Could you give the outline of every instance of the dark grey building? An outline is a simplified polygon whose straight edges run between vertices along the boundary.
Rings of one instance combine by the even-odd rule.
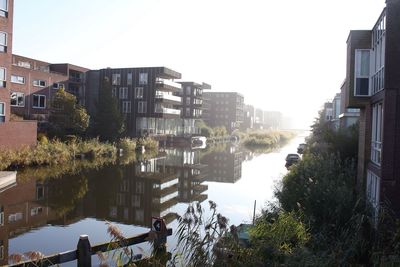
[[[241,94],[234,92],[204,92],[204,101],[209,103],[205,105],[210,108],[205,108],[203,112],[204,114],[203,119],[209,126],[214,127],[219,127],[224,126],[229,133],[233,132],[234,130],[238,129],[243,122],[243,118],[244,98]]]
[[[181,74],[165,67],[149,67],[145,68],[110,68],[91,71],[87,72],[86,85],[87,83],[86,104],[90,114],[95,114],[96,110],[96,106],[99,96],[99,89],[107,83],[112,91],[112,96],[118,99],[120,110],[126,116],[127,132],[129,136],[154,136],[179,135],[183,134],[181,112],[178,107],[181,103],[182,85],[173,81],[181,78]]]

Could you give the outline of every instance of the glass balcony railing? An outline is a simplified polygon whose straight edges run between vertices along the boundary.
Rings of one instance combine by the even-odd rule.
[[[182,89],[182,85],[180,84],[167,79],[159,78],[156,79],[156,84],[159,85],[164,85],[172,87],[179,89]]]
[[[155,96],[156,99],[164,99],[173,101],[178,102],[180,103],[181,101],[181,97],[169,94],[168,94],[157,92]]]
[[[181,111],[176,109],[161,107],[156,107],[155,109],[155,113],[171,114],[180,115]]]

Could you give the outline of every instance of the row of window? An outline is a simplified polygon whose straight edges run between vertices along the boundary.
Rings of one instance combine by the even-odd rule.
[[[142,85],[147,85],[148,83],[148,73],[139,73],[139,84]],[[121,74],[119,73],[116,73],[112,74],[112,85],[121,85]],[[133,83],[133,73],[128,73],[127,76],[127,85],[132,85]]]
[[[26,80],[24,76],[16,75],[11,75],[11,80],[9,80],[13,83],[21,84],[25,84]],[[47,83],[45,80],[37,79],[36,79],[32,81],[33,86],[40,87],[46,87]],[[0,66],[0,83],[2,83],[6,82],[6,68],[1,68]],[[64,85],[61,83],[53,83],[52,89],[57,89],[64,88]]]
[[[129,89],[128,87],[120,87],[119,90],[119,99],[128,99],[128,95]],[[143,97],[143,87],[135,87],[135,98],[138,99],[142,99]],[[114,87],[112,89],[112,95],[113,97],[117,97],[117,89],[118,88]]]
[[[25,105],[25,97],[24,93],[16,92],[12,92],[10,96],[10,106],[17,107],[24,107]],[[33,100],[32,107],[35,108],[46,108],[46,95],[34,94],[33,95]],[[4,114],[4,103],[2,103],[3,105],[2,107],[0,103],[0,115],[1,115],[3,110],[3,116]]]

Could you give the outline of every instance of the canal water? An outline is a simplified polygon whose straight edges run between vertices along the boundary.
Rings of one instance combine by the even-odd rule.
[[[72,168],[73,172],[66,175],[58,174],[66,166],[58,166],[54,169],[25,171],[18,175],[14,185],[0,193],[0,264],[7,264],[9,255],[34,251],[39,251],[46,255],[74,249],[81,234],[87,234],[92,245],[110,240],[107,230],[106,221],[111,222],[120,228],[126,237],[149,231],[152,217],[163,217],[169,226],[175,230],[177,226],[176,213],[183,214],[190,202],[200,201],[204,209],[208,210],[208,199],[216,202],[218,211],[229,219],[229,225],[252,221],[254,204],[256,200],[258,213],[264,207],[266,202],[273,201],[274,191],[280,180],[287,171],[285,167],[285,158],[288,153],[295,153],[298,144],[304,142],[304,136],[297,136],[284,146],[267,152],[252,152],[234,145],[219,145],[205,149],[188,149],[176,148],[166,149],[157,155],[149,156],[128,164],[105,165],[94,169]],[[136,253],[150,250],[149,244],[142,244],[133,248]],[[175,238],[168,238],[168,244],[170,251],[175,245]]]

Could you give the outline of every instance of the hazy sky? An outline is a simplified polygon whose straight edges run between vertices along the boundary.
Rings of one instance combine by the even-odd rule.
[[[182,73],[183,80],[203,81],[211,84],[214,91],[236,91],[245,95],[245,102],[267,110],[277,110],[294,117],[298,125],[308,126],[324,102],[338,92],[345,77],[346,40],[350,29],[371,29],[384,7],[384,0],[273,0],[110,0],[15,0],[13,53],[55,63],[70,63],[94,69],[109,67],[165,66]]]

